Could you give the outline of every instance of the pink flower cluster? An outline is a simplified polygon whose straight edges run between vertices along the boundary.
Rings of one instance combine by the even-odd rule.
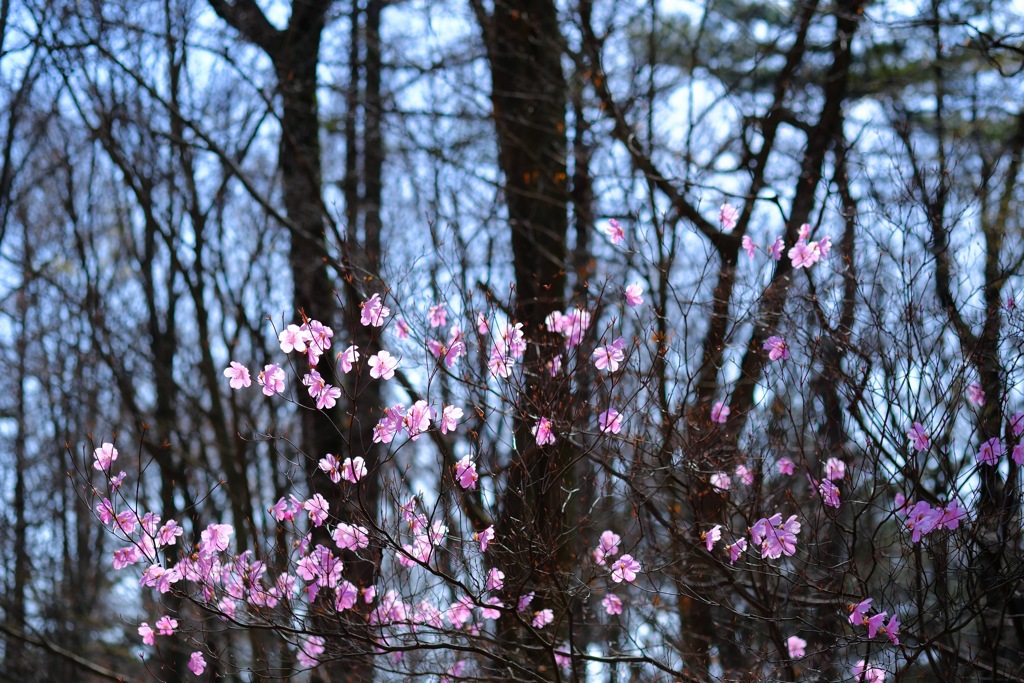
[[[966,519],[966,511],[960,507],[956,498],[950,501],[942,507],[933,507],[924,501],[913,503],[906,501],[901,493],[896,495],[897,513],[903,515],[906,528],[912,532],[912,541],[916,543],[924,536],[939,528],[954,530]]]

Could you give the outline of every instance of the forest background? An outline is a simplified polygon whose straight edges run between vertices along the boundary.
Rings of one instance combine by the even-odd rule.
[[[1021,312],[1024,13],[1019,3],[950,0],[797,2],[246,0],[0,1],[0,366],[11,384],[0,400],[0,680],[195,680],[268,680],[394,680],[413,675],[445,680],[1024,680],[1024,615],[1020,467],[1024,463]],[[334,330],[321,372],[338,394],[318,405],[304,354],[286,355],[280,334],[312,319]],[[209,524],[232,525],[222,576],[158,589],[145,567],[210,560]],[[277,575],[297,577],[316,545],[333,547],[359,600],[345,607],[338,577],[307,576],[266,599]],[[102,498],[118,513],[155,513],[185,530],[177,544],[154,548],[155,527],[125,534],[103,516]],[[368,474],[338,483],[327,454],[364,459]],[[173,615],[177,632],[146,645],[140,624]],[[284,393],[260,392],[258,372],[271,364],[284,369]],[[386,349],[401,362],[390,382],[368,363]],[[346,547],[326,533],[361,526],[368,545]],[[231,361],[252,367],[252,386],[232,387]],[[94,467],[105,442],[119,449],[116,467]],[[455,428],[441,430],[443,405],[460,407]],[[134,546],[148,561],[114,570]],[[392,316],[366,319],[377,294]],[[348,346],[363,353],[349,371],[342,368]],[[326,527],[305,503],[326,502]],[[295,586],[326,587],[319,599]]]

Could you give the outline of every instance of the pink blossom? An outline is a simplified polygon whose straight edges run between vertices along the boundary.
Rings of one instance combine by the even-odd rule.
[[[884,631],[884,623],[888,613],[884,611],[875,614],[865,620],[868,628],[868,637],[873,639],[881,628]]]
[[[318,410],[330,409],[334,407],[338,398],[342,395],[340,388],[331,385],[327,385],[316,395],[316,406]]]
[[[156,626],[159,635],[169,636],[174,634],[175,629],[178,627],[178,621],[165,614],[156,622]]]
[[[296,325],[292,324],[287,326],[279,335],[280,346],[283,352],[287,354],[293,351],[304,353],[307,349],[307,344],[311,339],[309,333]]]
[[[353,458],[346,458],[342,465],[341,478],[351,483],[356,483],[366,475],[368,471],[365,464],[365,460],[360,456]]]
[[[946,504],[938,521],[937,526],[941,525],[950,530],[954,530],[958,528],[961,521],[965,519],[966,515],[966,511],[959,507],[958,501],[954,499]]]
[[[725,203],[720,207],[719,220],[722,230],[726,232],[732,231],[736,226],[739,215],[738,209],[727,203]]]
[[[598,565],[605,565],[606,558],[616,555],[619,550],[618,545],[621,541],[620,536],[610,530],[605,530],[601,535],[598,546],[593,553],[595,561]]]
[[[930,437],[920,422],[913,422],[912,427],[907,433],[907,437],[911,440],[913,448],[919,452],[927,450],[930,446]]]
[[[112,504],[109,499],[105,498],[96,505],[96,510],[101,522],[105,525],[109,525],[115,518],[115,513]]]
[[[845,476],[845,464],[842,460],[832,457],[830,457],[826,462],[826,470],[825,479],[832,481],[842,480]]]
[[[335,609],[340,612],[354,607],[358,599],[358,590],[354,584],[346,580],[339,583],[335,590],[336,595],[335,602]]]
[[[354,365],[358,360],[360,355],[358,350],[359,346],[351,345],[343,351],[338,354],[337,358],[340,369],[346,374],[352,371]]]
[[[177,538],[182,536],[184,531],[182,527],[177,524],[174,519],[167,521],[158,532],[156,536],[156,541],[158,546],[175,545]]]
[[[456,478],[460,486],[464,489],[475,490],[477,485],[478,477],[475,464],[472,460],[470,455],[465,455],[458,463],[456,467]]]
[[[867,613],[870,608],[873,598],[867,598],[858,603],[850,605],[848,609],[850,612],[848,619],[849,623],[853,625],[861,625],[866,618]]]
[[[191,653],[188,665],[188,667],[194,675],[199,676],[204,672],[207,664],[202,653],[198,651]]]
[[[403,417],[403,423],[406,429],[407,434],[413,442],[418,439],[420,434],[428,430],[430,425],[431,410],[425,400],[419,400],[410,407]]]
[[[1010,425],[1013,436],[1020,436],[1024,431],[1024,412],[1019,411],[1014,413],[1010,420]]]
[[[489,544],[494,538],[494,527],[491,525],[481,532],[474,534],[474,539],[478,542],[481,553],[486,552]]]
[[[540,446],[554,444],[556,441],[556,437],[552,429],[552,423],[545,417],[541,417],[536,425],[533,427],[532,432],[535,436],[537,445]]]
[[[979,449],[977,455],[977,459],[980,464],[991,465],[996,465],[1000,457],[1005,453],[1005,449],[999,438],[993,437],[984,442]]]
[[[262,390],[265,396],[272,396],[278,393],[283,393],[285,389],[285,371],[276,364],[268,364],[258,376],[258,384],[264,388]]]
[[[329,505],[324,497],[320,494],[316,493],[309,499],[304,502],[302,507],[306,510],[315,527],[320,527],[326,520],[329,514]]]
[[[725,547],[730,556],[730,565],[733,565],[739,558],[742,553],[746,551],[748,545],[746,539],[740,538],[733,544],[727,544]]]
[[[501,617],[500,608],[504,608],[504,604],[496,597],[490,597],[485,602],[485,606],[481,607],[481,618],[489,620],[495,620]]]
[[[407,322],[402,318],[395,318],[395,328],[397,339],[407,339],[410,333],[410,328]]]
[[[756,250],[756,246],[752,239],[748,235],[744,235],[741,240],[741,246],[747,253],[749,258],[753,258]]]
[[[517,603],[517,611],[521,613],[525,611],[532,601],[535,595],[533,591],[520,596]]]
[[[715,472],[710,478],[711,485],[716,489],[720,491],[726,491],[730,489],[731,485],[731,481],[729,475],[724,472]]]
[[[810,237],[811,227],[809,223],[803,223],[800,227],[798,235],[798,241],[805,241]]]
[[[296,515],[299,508],[283,497],[281,497],[275,504],[267,510],[278,522],[287,521],[294,521]]]
[[[787,648],[790,659],[797,659],[805,656],[805,650],[807,643],[804,639],[794,635],[789,637],[787,640]]]
[[[501,590],[504,584],[505,573],[496,568],[491,568],[489,571],[486,583],[486,590]]]
[[[711,553],[716,542],[720,540],[722,536],[721,531],[721,525],[716,525],[707,532],[701,532],[701,539],[705,542],[706,550]]]
[[[612,593],[608,593],[602,600],[602,605],[608,615],[617,615],[622,614],[623,608],[622,600],[616,595]]]
[[[370,299],[360,304],[361,314],[360,321],[363,326],[368,326],[379,327],[383,326],[385,320],[390,314],[390,309],[383,305],[380,299],[380,295],[376,292]]]
[[[551,623],[554,619],[553,611],[550,609],[544,609],[534,613],[532,624],[534,628],[540,629]]]
[[[941,522],[943,515],[942,509],[932,507],[924,501],[919,501],[907,513],[908,517],[906,524],[907,528],[912,531],[912,541],[916,543],[920,540],[922,536],[927,534],[934,530]]]
[[[818,262],[821,256],[817,242],[807,243],[803,241],[799,241],[788,253],[794,269],[808,268]]]
[[[144,644],[151,646],[155,644],[155,631],[150,627],[148,623],[142,622],[138,628],[138,632],[142,639]]]
[[[324,458],[320,459],[318,465],[321,470],[328,474],[329,477],[333,483],[339,483],[341,477],[340,472],[341,462],[332,454],[328,453]]]
[[[201,541],[199,545],[200,555],[207,557],[215,553],[226,550],[230,541],[230,536],[234,533],[233,526],[226,524],[215,524],[209,524],[206,530],[201,532]]]
[[[764,342],[763,349],[769,351],[769,359],[773,361],[781,360],[785,360],[790,357],[788,345],[785,339],[779,336],[771,336]]]
[[[738,465],[735,471],[735,474],[744,485],[752,485],[754,481],[754,473],[749,470],[745,465]]]
[[[887,624],[880,631],[885,633],[893,645],[899,645],[899,640],[897,636],[899,632],[900,622],[897,614],[894,613]]]
[[[607,226],[602,226],[601,230],[609,237],[613,245],[618,245],[625,239],[624,230],[619,221],[613,218],[609,220]]]
[[[368,363],[371,368],[370,375],[374,378],[379,378],[385,380],[389,380],[394,377],[395,371],[399,363],[398,359],[394,357],[387,351],[382,350],[376,354],[369,357]]]
[[[458,419],[463,418],[464,412],[462,408],[452,405],[448,405],[443,408],[441,417],[440,428],[442,434],[446,434],[455,431]]]
[[[731,408],[723,402],[716,402],[713,406],[711,412],[711,420],[715,423],[724,424],[727,420],[731,412]]]
[[[622,417],[620,413],[614,409],[611,408],[601,413],[598,417],[599,428],[602,433],[609,433],[616,434],[620,433],[622,425]]]
[[[832,247],[832,240],[830,236],[826,236],[818,242],[818,249],[820,253],[821,258],[824,259],[828,258],[829,253]]]
[[[773,260],[777,262],[780,261],[785,249],[783,237],[778,236],[769,248],[769,252]]]
[[[447,324],[447,312],[445,303],[442,303],[429,308],[429,324],[431,328],[441,327]]]
[[[631,307],[635,307],[643,304],[643,296],[642,298],[643,289],[642,285],[638,283],[633,283],[625,287],[625,299],[627,304]]]
[[[641,571],[641,564],[627,553],[613,563],[611,577],[614,582],[618,583],[624,581],[628,583],[635,581],[637,572]]]
[[[121,549],[115,550],[113,554],[113,569],[120,570],[127,566],[133,565],[139,562],[141,558],[141,554],[137,546],[132,545]]]
[[[825,504],[835,508],[840,508],[840,493],[838,488],[830,480],[826,478],[819,483],[818,488],[820,494]]]
[[[117,459],[118,455],[117,449],[110,442],[104,442],[101,447],[94,449],[93,456],[95,461],[93,465],[94,469],[101,471],[108,470],[111,466],[113,461]]]
[[[776,467],[780,474],[789,475],[793,475],[795,471],[795,464],[789,458],[783,457],[776,462]]]
[[[857,683],[885,683],[886,677],[886,672],[882,669],[867,665],[865,660],[859,660],[851,669],[851,673]]]
[[[318,657],[322,655],[325,651],[324,642],[324,638],[320,636],[309,636],[300,646],[297,655],[297,659],[299,664],[305,667],[310,668],[316,667],[319,663]]]
[[[986,401],[986,396],[981,386],[977,381],[968,386],[967,391],[967,395],[969,402],[978,407],[984,406]]]
[[[781,514],[777,513],[770,518],[763,518],[756,522],[751,529],[751,537],[755,546],[760,546],[762,558],[777,559],[783,555],[790,556],[795,555],[796,534],[801,530],[801,525],[796,516],[792,516],[783,524]]]
[[[354,551],[365,548],[369,546],[369,541],[368,530],[362,526],[352,525],[345,523],[339,523],[331,536],[340,549]]]
[[[1024,444],[1018,444],[1013,447],[1011,455],[1013,461],[1019,466],[1024,465]]]
[[[592,361],[598,370],[603,370],[607,369],[610,372],[616,372],[625,358],[624,350],[626,345],[624,338],[620,337],[615,341],[608,345],[598,347],[591,356]]]

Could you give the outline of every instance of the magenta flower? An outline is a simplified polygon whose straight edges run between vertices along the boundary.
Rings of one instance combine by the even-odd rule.
[[[390,314],[390,309],[383,305],[380,299],[380,295],[376,292],[370,299],[360,304],[361,314],[360,322],[364,326],[368,326],[379,327],[383,326],[385,320]]]
[[[505,573],[496,568],[491,568],[488,573],[488,577],[486,583],[486,590],[501,590],[504,584]]]
[[[795,464],[789,458],[783,457],[776,462],[776,466],[780,474],[789,475],[793,475],[795,471]]]
[[[623,606],[622,600],[616,594],[609,593],[602,599],[602,605],[608,615],[615,615],[622,614]]]
[[[991,465],[996,465],[1000,457],[1005,453],[1005,449],[999,438],[993,437],[982,444],[977,454],[977,459],[980,464]]]
[[[807,642],[803,639],[795,635],[789,637],[787,640],[787,648],[790,659],[797,659],[805,656],[805,649]]]
[[[465,455],[459,462],[456,467],[456,478],[462,488],[472,490],[476,489],[476,484],[478,480],[478,475],[476,471],[476,465],[472,460],[470,455]]]
[[[796,534],[801,530],[801,525],[795,514],[783,523],[781,514],[777,513],[770,518],[763,518],[757,521],[750,531],[753,544],[761,548],[761,558],[777,559],[783,555],[790,556],[795,555]]]
[[[731,485],[731,481],[729,475],[724,472],[715,472],[710,478],[711,485],[716,489],[720,491],[726,491],[730,489]]]
[[[925,430],[922,424],[918,422],[913,422],[912,427],[908,432],[907,437],[911,440],[913,448],[919,452],[927,450],[930,446],[930,436]]]
[[[720,207],[719,220],[722,230],[726,232],[732,231],[736,226],[739,215],[738,209],[727,203],[725,203]]]
[[[276,364],[268,364],[258,376],[258,384],[264,388],[262,390],[265,396],[272,396],[278,393],[283,393],[285,389],[285,371]]]
[[[343,373],[347,374],[352,371],[354,365],[358,360],[360,355],[358,350],[359,346],[351,345],[343,351],[338,354],[337,358],[338,364]]]
[[[596,564],[603,566],[606,563],[606,559],[617,554],[619,550],[618,545],[621,540],[620,536],[609,530],[605,530],[602,534],[600,538],[599,544],[593,553]]]
[[[431,328],[441,327],[447,324],[447,312],[445,304],[443,303],[429,307],[429,324]]]
[[[141,637],[144,644],[151,646],[155,644],[155,631],[150,627],[148,623],[144,622],[138,627],[138,632]]]
[[[857,683],[885,683],[886,678],[886,674],[885,670],[872,666],[868,666],[864,660],[859,660],[851,669],[851,673]]]
[[[369,541],[368,530],[362,526],[352,525],[345,523],[339,523],[332,535],[333,539],[339,548],[354,551],[368,547]]]
[[[196,651],[191,654],[188,667],[194,675],[199,676],[205,671],[206,666],[206,662],[201,652]]]
[[[752,485],[754,481],[754,473],[744,465],[738,465],[735,471],[735,474],[744,485]]]
[[[780,261],[785,249],[783,237],[778,236],[769,248],[769,252],[773,261]]]
[[[532,621],[532,624],[534,628],[540,629],[551,623],[554,618],[552,609],[544,609],[534,613],[534,617]]]
[[[724,424],[727,420],[731,412],[731,408],[723,402],[716,402],[713,406],[711,412],[711,420],[715,423]]]
[[[788,359],[790,356],[787,342],[783,337],[777,336],[771,336],[764,342],[763,349],[769,351],[769,359],[773,361]]]
[[[341,478],[351,483],[356,483],[365,476],[368,472],[366,467],[364,458],[358,456],[354,458],[346,458],[342,465],[341,474]]]
[[[620,365],[625,359],[624,349],[626,344],[624,339],[621,337],[609,345],[598,347],[591,356],[592,361],[598,370],[603,370],[607,369],[610,373],[618,370]]]
[[[974,405],[980,407],[985,405],[986,397],[981,385],[977,382],[968,385],[967,392],[968,401]]]
[[[625,289],[625,299],[627,304],[631,307],[635,307],[643,304],[643,296],[642,298],[643,289],[642,285],[638,283],[629,284]]]
[[[874,598],[868,598],[858,603],[850,605],[849,608],[850,614],[848,618],[849,623],[853,625],[861,625],[866,618],[867,613]]]
[[[174,634],[175,630],[178,626],[178,621],[165,614],[156,623],[159,635],[169,636]]]
[[[794,269],[808,268],[818,262],[821,256],[819,246],[817,242],[812,242],[808,243],[801,240],[792,247],[788,253]]]
[[[474,534],[474,538],[479,544],[481,554],[486,551],[490,542],[494,540],[494,529],[493,525],[486,528],[484,531]]]
[[[1011,431],[1014,436],[1020,436],[1024,431],[1024,412],[1019,411],[1014,413],[1010,420]]]
[[[884,633],[884,623],[888,613],[884,611],[871,616],[866,619],[866,624],[868,628],[868,638],[874,638],[881,629]]]
[[[889,621],[881,631],[883,631],[894,645],[899,645],[899,640],[897,636],[899,632],[900,622],[897,614],[894,613]]]
[[[103,471],[108,470],[111,466],[112,462],[118,458],[118,450],[110,442],[104,442],[101,447],[94,449],[93,456],[95,461],[93,466],[96,470]]]
[[[377,354],[370,356],[367,362],[371,369],[370,374],[371,378],[379,378],[385,380],[389,380],[393,378],[397,367],[399,363],[398,359],[394,357],[387,351],[381,350]]]
[[[320,527],[326,520],[329,514],[329,506],[325,498],[321,494],[317,493],[304,502],[302,507],[306,510],[315,527]]]
[[[722,537],[721,530],[721,525],[716,525],[707,532],[701,532],[701,539],[705,542],[706,550],[711,553],[715,544]]]
[[[830,457],[826,463],[826,471],[825,478],[831,481],[842,480],[845,476],[845,464],[843,461],[833,457]]]
[[[441,418],[440,429],[442,434],[446,434],[454,431],[457,427],[457,422],[464,414],[463,408],[452,405],[448,405],[443,407]]]
[[[825,504],[835,508],[840,508],[840,493],[838,488],[828,479],[823,479],[818,486],[819,492]]]
[[[747,235],[743,235],[741,242],[741,246],[747,253],[749,258],[753,258],[756,248],[756,246],[752,239]]]
[[[745,552],[748,546],[746,539],[740,537],[735,543],[726,545],[725,547],[730,556],[730,565],[733,565],[739,558],[743,552]]]
[[[305,330],[296,325],[292,324],[287,326],[288,327],[279,334],[280,347],[285,354],[293,352],[305,353],[307,349],[307,343],[311,341],[311,335]]]
[[[618,583],[623,581],[630,583],[635,580],[637,572],[641,571],[641,564],[629,555],[627,553],[613,563],[611,577],[614,582]]]
[[[538,446],[554,444],[556,440],[555,434],[552,430],[552,423],[545,417],[541,417],[538,422],[533,428],[532,431],[536,438],[536,442]]]
[[[599,424],[600,433],[609,433],[616,434],[620,433],[622,425],[622,417],[620,413],[614,409],[610,408],[602,413],[598,416]]]
[[[610,239],[613,245],[619,245],[625,238],[624,231],[619,221],[613,218],[609,220],[607,226],[603,226],[601,229]]]
[[[251,378],[248,368],[235,361],[231,361],[230,366],[223,371],[223,374],[230,379],[229,383],[232,389],[237,390],[251,385]]]
[[[517,602],[517,611],[521,613],[525,611],[532,601],[535,595],[536,594],[532,591],[528,593],[520,596]]]

